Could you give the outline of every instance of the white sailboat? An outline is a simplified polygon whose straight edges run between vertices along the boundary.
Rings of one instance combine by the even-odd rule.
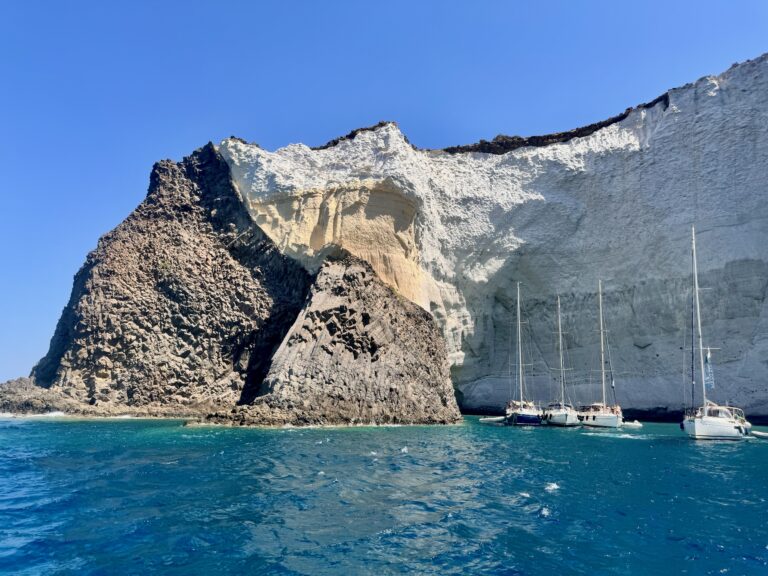
[[[559,355],[560,377],[560,398],[559,402],[550,403],[544,411],[542,420],[546,424],[552,426],[559,426],[564,427],[580,425],[577,412],[572,405],[566,402],[565,393],[565,373],[564,360],[561,315],[560,298],[558,294],[557,301],[558,345]]]
[[[541,411],[530,401],[524,400],[524,377],[522,347],[521,310],[520,284],[518,281],[517,286],[517,367],[518,367],[517,376],[519,388],[519,400],[511,399],[506,408],[505,421],[506,425],[527,426],[537,426],[541,424]]]
[[[603,318],[602,295],[602,283],[599,279],[598,284],[599,318],[600,344],[600,355],[602,395],[602,402],[598,402],[581,408],[579,415],[579,419],[583,425],[592,427],[607,428],[618,428],[622,426],[623,422],[623,415],[620,406],[617,404],[610,406],[606,403],[606,384],[605,361],[605,342]]]
[[[719,405],[707,399],[706,392],[707,380],[705,368],[705,362],[710,363],[710,350],[705,357],[702,334],[695,235],[695,228],[692,226],[692,260],[693,294],[696,316],[696,339],[698,343],[702,397],[702,405],[687,411],[681,426],[688,436],[694,439],[724,439],[739,440],[745,438],[749,433],[751,425],[746,419],[743,411],[736,407]],[[695,362],[692,362],[692,384],[695,384]]]

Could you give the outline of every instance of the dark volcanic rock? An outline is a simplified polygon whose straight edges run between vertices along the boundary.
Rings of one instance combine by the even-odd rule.
[[[230,180],[229,168],[210,143],[180,163],[163,161],[154,166],[147,198],[122,224],[101,239],[76,277],[71,297],[59,321],[48,353],[31,373],[38,384],[90,405],[141,407],[151,405],[201,409],[251,400],[269,367],[270,357],[302,307],[311,279],[298,263],[282,255],[250,218]]]
[[[301,264],[283,255],[251,219],[231,181],[229,168],[211,144],[178,163],[163,161],[154,167],[146,200],[114,230],[103,237],[76,276],[71,297],[59,321],[48,353],[32,371],[32,379],[21,379],[0,385],[0,410],[18,413],[63,412],[82,415],[209,416],[209,422],[267,425],[331,423],[452,422],[459,418],[442,337],[430,314],[386,288],[369,265],[344,253],[324,263],[314,283]]]
[[[525,137],[499,134],[490,141],[484,140],[475,143],[464,145],[451,146],[441,149],[445,152],[452,154],[470,153],[475,152],[499,155],[524,147],[539,147],[566,142],[574,138],[585,137],[601,129],[626,119],[633,110],[649,109],[659,104],[666,110],[669,105],[669,93],[665,93],[649,102],[642,103],[634,107],[627,108],[624,112],[605,120],[563,132]],[[312,150],[322,150],[331,148],[344,141],[353,140],[361,133],[374,131],[387,125],[397,123],[389,121],[381,121],[374,125],[356,129],[343,136],[334,139],[320,146],[313,147]],[[245,143],[241,138],[232,137],[232,138]],[[418,148],[410,144],[414,149]]]
[[[474,152],[493,154],[503,154],[519,148],[531,146],[547,146],[553,144],[566,142],[574,138],[587,136],[601,129],[621,121],[628,117],[631,112],[636,109],[649,109],[661,103],[665,110],[669,105],[669,95],[666,93],[649,102],[641,104],[633,108],[629,108],[620,114],[602,121],[564,132],[526,137],[516,136],[498,135],[491,141],[482,140],[473,144],[448,147],[443,150],[452,154]]]
[[[312,147],[313,150],[322,150],[331,148],[344,141],[353,140],[358,134],[366,132],[374,131],[389,124],[396,124],[395,122],[389,121],[381,121],[376,124],[371,126],[358,128],[351,131],[345,135],[331,140],[323,145]]]
[[[231,419],[243,423],[299,424],[450,423],[460,418],[451,383],[445,346],[440,331],[431,315],[413,303],[399,296],[380,281],[369,264],[348,254],[325,261],[311,289],[310,299],[274,356],[271,368],[262,386],[261,395],[252,406],[240,406],[231,414],[214,415],[210,420]]]
[[[80,403],[70,398],[65,397],[55,391],[37,386],[31,378],[21,377],[0,384],[0,413],[11,412],[24,414],[29,413],[47,413],[57,411],[62,411],[73,408],[77,409],[81,407]]]

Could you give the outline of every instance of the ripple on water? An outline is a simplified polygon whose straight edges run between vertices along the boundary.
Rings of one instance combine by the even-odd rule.
[[[191,429],[174,422],[138,421],[0,421],[0,572],[39,574],[61,572],[102,573],[130,565],[137,573],[175,569],[187,574],[254,571],[303,574],[396,572],[461,574],[470,573],[705,573],[714,566],[738,574],[766,574],[768,536],[762,520],[766,511],[765,479],[768,475],[768,443],[698,445],[681,437],[675,426],[646,425],[641,433],[530,431],[480,425],[470,418],[465,426],[286,430]]]

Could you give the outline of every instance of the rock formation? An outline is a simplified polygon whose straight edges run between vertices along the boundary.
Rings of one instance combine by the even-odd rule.
[[[534,397],[547,401],[550,387],[549,368],[554,361],[553,320],[555,294],[562,295],[568,346],[578,374],[570,391],[575,401],[593,401],[598,393],[590,371],[597,369],[596,288],[599,277],[606,283],[606,308],[619,401],[627,407],[650,411],[680,410],[689,391],[681,373],[690,269],[690,225],[698,226],[702,283],[711,289],[704,293],[706,342],[716,349],[716,398],[741,404],[752,414],[768,415],[768,225],[768,205],[764,201],[768,179],[768,55],[667,93],[652,102],[595,125],[557,135],[527,138],[497,137],[494,141],[440,151],[418,150],[390,123],[359,131],[314,150],[298,143],[273,152],[236,140],[225,140],[219,148],[252,217],[281,250],[315,271],[329,245],[339,245],[367,261],[385,282],[435,316],[443,330],[461,403],[465,409],[500,409],[509,394],[508,370],[514,282],[523,282],[525,316],[530,320],[535,375],[529,380]]]
[[[314,360],[315,349],[297,349],[297,328],[290,330],[310,294],[311,276],[303,267],[280,252],[251,219],[231,182],[229,167],[210,143],[178,164],[165,161],[154,166],[147,198],[122,224],[102,238],[76,277],[71,297],[59,321],[49,351],[31,373],[36,386],[26,379],[0,387],[0,410],[37,412],[55,410],[88,414],[205,415],[219,412],[218,420],[232,420],[229,412],[235,405],[249,405],[259,396],[259,407],[244,423],[254,424],[369,422],[449,422],[458,419],[443,341],[431,317],[381,284],[366,264],[328,264],[312,287],[311,306],[321,306],[329,297],[344,298],[349,316],[338,334],[348,346],[365,345],[347,359],[343,353],[333,356],[338,375]],[[314,365],[310,390],[302,382],[280,380],[302,365],[309,370]],[[288,334],[280,350],[289,350],[293,370],[279,362],[280,372],[270,371],[274,352]],[[377,319],[358,333],[352,325],[357,320]],[[376,308],[389,300],[387,316]],[[350,380],[352,371],[369,376]],[[332,269],[343,274],[330,279]],[[272,410],[271,399],[280,400]],[[386,327],[401,322],[399,329]]]
[[[254,403],[238,407],[233,414],[222,415],[242,422],[308,424],[344,423],[349,424],[386,423],[450,423],[459,418],[447,363],[444,343],[436,323],[426,311],[398,295],[379,280],[368,263],[348,255],[337,255],[325,260],[311,289],[309,300],[273,357],[270,370]]]
[[[33,378],[42,386],[61,389],[66,395],[91,404],[142,406],[150,404],[169,405],[232,404],[252,396],[267,371],[272,351],[277,347],[302,305],[311,278],[303,269],[277,251],[271,241],[253,224],[231,185],[228,167],[210,144],[180,163],[160,162],[153,168],[147,198],[120,226],[102,238],[76,277],[71,298],[58,324],[48,353],[33,370]]]
[[[653,101],[587,127],[548,136],[506,137],[440,150],[418,150],[390,122],[358,130],[315,149],[297,143],[272,152],[234,138],[208,146],[178,164],[157,164],[147,199],[118,229],[103,238],[75,279],[74,289],[47,354],[34,371],[38,404],[77,403],[103,412],[126,406],[211,414],[211,419],[251,423],[451,421],[457,414],[446,385],[446,357],[458,399],[466,410],[500,410],[509,395],[515,282],[522,282],[530,352],[529,394],[545,402],[553,392],[555,296],[561,295],[569,356],[575,370],[568,392],[574,402],[597,399],[597,280],[604,279],[604,306],[619,401],[625,408],[659,414],[679,410],[690,400],[690,384],[682,373],[689,332],[690,226],[697,226],[706,343],[717,349],[714,399],[740,404],[752,418],[768,415],[768,182],[768,55],[668,92]],[[28,395],[26,383],[12,402],[9,390],[0,393],[0,409]]]

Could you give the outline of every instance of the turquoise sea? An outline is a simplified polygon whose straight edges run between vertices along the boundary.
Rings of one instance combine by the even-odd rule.
[[[179,421],[120,420],[0,419],[0,572],[11,574],[399,574],[768,574],[768,441],[694,443],[683,436],[675,424],[647,424],[642,430],[622,432],[491,427],[470,416],[457,426],[269,430],[184,427]]]

